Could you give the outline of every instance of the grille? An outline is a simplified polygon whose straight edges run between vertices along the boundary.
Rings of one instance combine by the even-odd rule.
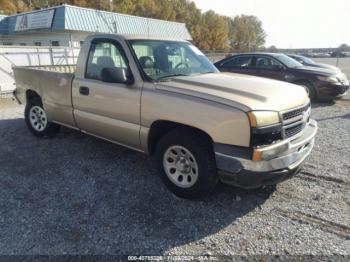
[[[297,135],[303,131],[310,117],[310,102],[306,105],[298,108],[282,113],[283,135],[284,138],[289,138],[293,137]]]
[[[284,132],[285,136],[285,138],[289,138],[294,136],[298,134],[303,130],[304,126],[304,124],[300,124],[298,125],[293,127],[287,128],[286,128]]]
[[[310,103],[307,104],[307,105],[301,108],[296,109],[285,113],[281,116],[283,116],[283,120],[285,121],[296,117],[302,116],[304,112],[306,112],[310,107]]]

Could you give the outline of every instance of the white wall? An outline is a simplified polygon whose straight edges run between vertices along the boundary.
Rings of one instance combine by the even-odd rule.
[[[80,49],[78,48],[67,48],[61,47],[55,48],[41,47],[7,46],[0,46],[0,93],[5,93],[13,91],[15,89],[13,73],[12,68],[14,66],[26,66],[55,65],[59,65],[76,64]]]
[[[81,47],[80,42],[85,40],[86,37],[93,34],[94,33],[78,32],[73,32],[70,34],[71,40],[71,45],[69,46],[74,47]]]
[[[0,93],[13,91],[15,89],[12,66],[28,66],[51,65],[56,65],[75,64],[80,50],[81,41],[84,41],[87,36],[92,33],[78,32],[68,32],[35,32],[18,35],[8,36],[0,36]],[[56,47],[48,48],[52,45],[52,41],[59,41],[60,47]],[[34,46],[36,42],[40,42],[42,46]],[[4,46],[5,43],[9,43],[13,44],[9,46],[8,45]]]
[[[52,41],[59,41],[61,46],[69,46],[70,44],[70,34],[68,33],[27,33],[29,34],[17,35],[4,35],[0,37],[0,45],[3,45],[7,43],[11,43],[12,45],[19,46],[24,44],[27,46],[34,46],[36,42],[40,42],[42,47],[43,46],[51,46]]]
[[[72,32],[68,31],[66,32],[35,32],[18,35],[4,35],[0,36],[0,45],[11,43],[11,45],[18,46],[35,46],[35,42],[40,42],[42,46],[52,46],[52,41],[59,41],[60,46],[69,47],[80,47],[80,42],[85,40],[84,39],[92,33],[78,32]]]

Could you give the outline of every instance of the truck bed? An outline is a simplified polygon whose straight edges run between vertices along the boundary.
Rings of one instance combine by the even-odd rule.
[[[76,69],[76,66],[74,65],[55,65],[53,66],[33,66],[15,67],[18,68],[22,68],[30,70],[35,70],[48,71],[58,73],[74,73]]]
[[[68,65],[66,66],[40,66],[18,67],[13,67],[16,83],[16,88],[15,92],[16,96],[21,103],[25,103],[28,91],[37,93],[42,99],[43,105],[48,115],[48,117],[66,123],[75,127],[72,109],[72,98],[71,94],[72,82],[74,78],[75,65]]]

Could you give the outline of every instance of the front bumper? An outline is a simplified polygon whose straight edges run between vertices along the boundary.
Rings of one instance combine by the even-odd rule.
[[[314,139],[317,132],[317,124],[315,120],[310,120],[302,135],[292,140],[287,140],[262,148],[261,149],[267,157],[263,160],[259,161],[255,161],[251,160],[251,155],[252,149],[239,148],[232,146],[215,145],[215,153],[217,166],[219,175],[222,182],[245,188],[257,188],[264,185],[275,184],[285,180],[291,177],[299,172],[302,164],[311,152],[314,144]]]
[[[326,83],[328,84],[324,84],[320,85],[317,91],[317,94],[318,98],[337,98],[345,96],[346,94],[349,89],[349,83],[341,85],[332,84]]]

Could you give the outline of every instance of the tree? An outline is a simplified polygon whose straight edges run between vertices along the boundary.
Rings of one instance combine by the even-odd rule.
[[[345,44],[340,45],[339,48],[341,51],[345,51],[350,50],[350,46],[348,46],[348,45],[344,43]]]
[[[266,49],[270,52],[275,53],[273,52],[278,52],[278,50],[276,46],[273,45],[269,47]]]
[[[203,26],[202,30],[201,41],[198,43],[199,47],[205,50],[210,50],[225,49],[228,47],[227,43],[228,37],[228,26],[225,18],[217,14],[213,11],[209,11],[203,14]]]
[[[113,0],[113,11],[120,13],[133,14],[135,9],[135,1],[131,0]]]
[[[229,36],[230,46],[234,49],[240,51],[254,50],[262,47],[265,43],[266,34],[262,27],[262,23],[257,17],[253,16],[241,15],[229,20]]]
[[[0,0],[0,14],[10,14],[15,13],[17,12],[17,8],[14,2],[7,0]]]

